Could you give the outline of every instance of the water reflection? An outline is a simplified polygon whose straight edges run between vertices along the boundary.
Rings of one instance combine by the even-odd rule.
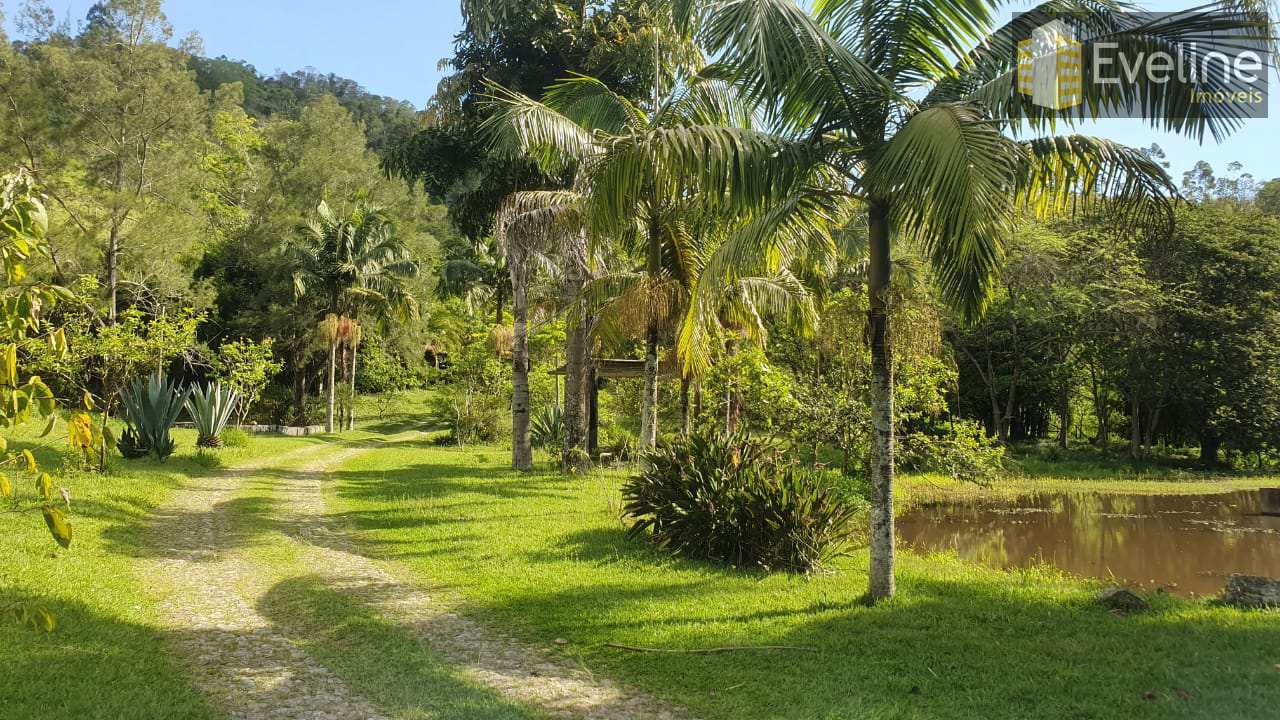
[[[953,550],[964,559],[1006,569],[1044,562],[1078,575],[1117,580],[1150,589],[1162,587],[1181,595],[1217,595],[1229,574],[1240,573],[1280,577],[1280,517],[1263,515],[1263,500],[1260,492],[1239,492],[1226,494],[1191,496],[1040,493],[1013,501],[928,504],[898,519],[898,534],[906,545],[917,550]]]

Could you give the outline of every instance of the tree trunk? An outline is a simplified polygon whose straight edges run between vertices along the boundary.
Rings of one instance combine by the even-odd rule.
[[[1141,406],[1139,398],[1135,391],[1131,404],[1130,439],[1130,451],[1131,457],[1137,458],[1142,454],[1141,439],[1142,439],[1141,428]]]
[[[1059,402],[1059,414],[1060,422],[1058,430],[1057,442],[1059,447],[1064,450],[1068,448],[1069,438],[1069,433],[1072,419],[1071,406],[1071,390],[1069,386],[1063,392]]]
[[[119,256],[120,252],[119,229],[119,222],[113,219],[110,228],[105,260],[107,274],[108,314],[108,324],[115,324],[117,317],[119,274]]]
[[[348,411],[346,428],[349,430],[354,430],[354,414],[356,399],[356,379],[358,359],[358,345],[353,341],[351,347],[350,376],[349,388],[350,392],[349,401],[350,405]]]
[[[644,383],[642,405],[639,450],[643,452],[655,448],[657,433],[658,377],[658,328],[656,320],[651,320],[646,337],[646,349],[644,373]]]
[[[651,297],[648,301],[645,353],[644,384],[642,403],[640,437],[638,450],[642,453],[652,449],[656,444],[657,433],[658,393],[658,348],[659,330],[658,321]],[[660,229],[655,215],[650,218],[648,244],[647,271],[650,283],[656,279],[661,270],[661,256]]]
[[[513,377],[512,413],[513,425],[512,450],[513,466],[517,471],[530,471],[533,466],[530,425],[529,357],[528,353],[527,300],[526,288],[517,281],[513,263],[513,289],[512,304],[514,325],[512,355]]]
[[[726,400],[726,432],[733,433],[739,429],[741,416],[742,396],[740,388],[735,379],[730,377]],[[737,338],[726,340],[726,359],[732,358],[736,354],[738,347]]]
[[[890,598],[895,594],[895,546],[893,493],[894,471],[894,379],[888,302],[890,286],[890,232],[887,206],[873,203],[868,211],[870,263],[869,272],[869,333],[871,356],[871,410],[872,428],[871,467],[872,501],[870,539],[870,574],[869,599],[874,602]]]
[[[339,346],[341,350],[338,360],[338,364],[340,371],[336,380],[336,385],[343,385],[349,371],[348,356],[348,352],[349,348],[347,343],[340,342]],[[348,411],[348,399],[344,396],[339,394],[337,402],[337,411],[336,426],[339,431],[345,430]]]
[[[334,430],[335,396],[336,374],[336,359],[337,343],[335,341],[330,343],[328,368],[326,385],[327,397],[327,411],[325,428],[327,433],[332,433]]]
[[[687,376],[682,378],[681,383],[681,399],[682,437],[688,437],[691,432],[691,408],[690,401],[691,381]]]
[[[1200,463],[1206,467],[1216,467],[1220,465],[1220,452],[1221,440],[1215,429],[1209,428],[1201,432]]]
[[[293,351],[292,360],[293,382],[293,403],[295,410],[296,422],[300,425],[305,425],[306,401],[306,376],[304,364],[304,352],[300,346]]]
[[[580,471],[586,467],[590,458],[588,443],[588,386],[590,370],[589,346],[590,318],[580,317],[574,326],[566,328],[565,349],[564,433],[562,453],[562,469],[566,472]],[[577,299],[586,280],[585,240],[582,245],[572,245],[569,254],[564,291],[565,297]],[[575,300],[579,305],[578,310],[582,309],[580,300]]]
[[[1146,451],[1150,452],[1154,445],[1156,431],[1158,426],[1162,408],[1160,405],[1156,405],[1151,412],[1148,421],[1144,430],[1144,440],[1143,444]]]

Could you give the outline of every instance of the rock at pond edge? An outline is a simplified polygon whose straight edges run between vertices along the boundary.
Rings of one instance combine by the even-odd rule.
[[[1253,576],[1233,574],[1229,579],[1224,589],[1222,603],[1243,608],[1255,608],[1280,607],[1280,581],[1258,576]]]
[[[1135,593],[1125,588],[1119,587],[1110,587],[1102,591],[1097,597],[1097,602],[1108,609],[1126,612],[1135,612],[1145,610],[1149,607],[1147,601]]]

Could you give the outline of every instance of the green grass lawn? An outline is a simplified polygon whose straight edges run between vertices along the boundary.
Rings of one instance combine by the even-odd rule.
[[[209,472],[212,465],[232,464],[290,449],[315,440],[267,437],[253,437],[247,446],[198,455],[194,448],[195,432],[178,430],[178,452],[165,464],[148,460],[124,461],[117,458],[110,473],[101,476],[82,472],[56,472],[55,482],[72,493],[73,543],[66,551],[54,545],[38,511],[1,515],[4,541],[0,549],[0,607],[20,601],[50,609],[58,620],[57,631],[50,635],[18,624],[7,617],[0,619],[0,662],[5,678],[0,683],[0,718],[206,718],[215,716],[165,652],[165,636],[154,620],[152,601],[133,569],[148,514],[168,497],[186,476]],[[11,451],[31,447],[44,467],[55,468],[65,459],[61,450],[65,440],[39,441],[28,430],[5,431]],[[34,483],[25,475],[13,478],[27,500],[35,496]]]
[[[516,475],[506,469],[510,451],[496,448],[436,448],[425,440],[354,458],[331,491],[333,506],[356,528],[369,554],[398,561],[423,579],[457,595],[465,610],[540,646],[553,647],[556,637],[572,641],[563,651],[590,668],[684,704],[708,719],[800,718],[1244,718],[1272,716],[1280,701],[1280,614],[1229,610],[1172,598],[1155,598],[1155,611],[1125,618],[1110,614],[1091,603],[1097,586],[1040,569],[1002,573],[944,557],[901,556],[899,598],[873,608],[863,606],[867,555],[860,551],[838,563],[831,574],[811,578],[738,571],[669,558],[628,539],[618,516],[618,473],[572,478],[551,474]],[[606,643],[677,649],[774,644],[804,647],[809,650],[736,652],[711,655],[634,653],[605,647]]]

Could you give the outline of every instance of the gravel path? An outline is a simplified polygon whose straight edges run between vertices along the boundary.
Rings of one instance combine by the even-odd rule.
[[[325,515],[322,485],[328,473],[355,455],[377,446],[312,446],[249,466],[190,480],[156,516],[150,534],[151,557],[144,563],[144,575],[163,595],[159,618],[172,634],[174,652],[215,706],[233,718],[249,720],[345,720],[351,718],[383,718],[376,707],[296,646],[256,610],[268,585],[263,575],[278,575],[282,568],[256,568],[236,551],[255,540],[230,515],[256,514],[269,527],[296,540],[303,567],[283,569],[296,575],[309,574],[322,578],[331,588],[377,610],[382,616],[458,666],[461,674],[513,701],[537,708],[552,717],[591,720],[679,719],[688,716],[675,707],[601,679],[459,615],[447,597],[399,580],[406,573],[358,554],[342,529]],[[236,507],[238,490],[259,470],[295,462],[304,461],[303,470],[271,470],[270,477],[279,505]]]
[[[213,705],[237,720],[339,720],[382,717],[373,705],[353,693],[346,685],[282,636],[254,608],[255,602],[235,591],[254,570],[233,551],[245,539],[235,531],[228,513],[242,483],[266,462],[190,480],[155,517],[148,537],[152,557],[144,564],[143,579],[166,596],[159,604],[160,621],[171,632],[172,650]],[[273,464],[329,449],[325,446],[313,446],[269,460]]]
[[[288,517],[285,523],[297,529],[295,538],[307,546],[304,554],[311,571],[325,578],[332,588],[376,609],[387,619],[413,633],[419,641],[458,665],[463,674],[514,701],[537,707],[553,717],[593,720],[674,720],[688,715],[671,705],[588,674],[584,669],[567,665],[562,659],[534,649],[457,614],[449,599],[397,578],[405,573],[358,554],[340,529],[326,517],[321,482],[350,455],[341,453],[326,457],[309,472],[291,475],[280,482]]]

